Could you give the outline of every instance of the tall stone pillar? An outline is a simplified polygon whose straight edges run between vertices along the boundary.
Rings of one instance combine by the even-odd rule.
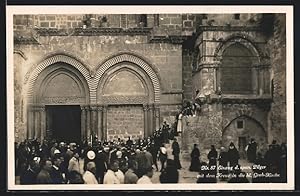
[[[103,135],[103,138],[104,140],[108,140],[107,135],[107,110],[108,108],[107,107],[109,106],[105,105],[103,107],[103,114],[102,112],[103,118],[103,133],[102,131]]]
[[[32,105],[29,105],[27,111],[27,117],[28,115],[27,120],[27,139],[33,139],[34,135],[34,111]]]
[[[34,132],[34,136],[35,140],[37,138],[39,138],[41,126],[40,125],[40,114],[38,106],[35,106],[34,109],[34,119],[35,125]]]
[[[41,124],[40,135],[40,140],[41,142],[45,139],[46,135],[46,115],[45,106],[41,106],[40,109],[40,114],[41,122],[40,120]]]
[[[154,110],[155,114],[155,130],[158,130],[160,127],[161,122],[160,121],[160,109],[159,105],[155,104],[157,105],[154,105],[154,108],[155,112]]]
[[[157,27],[159,26],[159,14],[154,14],[154,26]]]
[[[97,106],[93,105],[89,108],[91,108],[91,115],[90,113],[91,117],[89,118],[91,118],[90,122],[91,126],[91,134],[93,135],[97,134],[97,130],[96,132],[97,128]]]
[[[86,139],[86,106],[80,106],[81,108],[81,137],[82,141]]]
[[[148,111],[149,115],[148,119],[149,123],[149,135],[152,135],[153,131],[154,133],[155,125],[155,121],[154,117],[155,119],[154,112],[154,107],[152,103],[150,106],[149,104],[149,113]]]
[[[147,137],[148,135],[148,105],[144,104],[146,105],[143,105],[144,120],[144,137]]]
[[[265,83],[264,78],[264,69],[262,68],[263,69],[259,69],[258,73],[259,73],[258,77],[259,75],[259,95],[263,95],[264,93],[264,85],[265,87],[264,81]]]
[[[253,92],[258,95],[259,95],[260,87],[259,89],[260,84],[259,75],[260,72],[258,66],[254,68],[253,69],[253,84],[252,82],[253,88]]]
[[[97,132],[98,140],[104,141],[102,140],[104,140],[103,136],[103,132],[102,119],[102,113],[103,109],[102,106],[98,106],[97,109]]]
[[[86,123],[86,139],[88,140],[90,139],[91,131],[91,114],[90,116],[91,111],[89,106],[87,106],[86,109],[87,120]]]

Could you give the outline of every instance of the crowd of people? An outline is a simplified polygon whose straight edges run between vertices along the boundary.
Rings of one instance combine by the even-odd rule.
[[[145,138],[139,138],[133,141],[130,137],[111,141],[100,141],[95,137],[92,142],[88,141],[81,143],[76,143],[72,142],[68,144],[63,141],[58,141],[54,140],[50,141],[45,140],[41,143],[35,139],[30,141],[26,140],[19,144],[15,144],[16,175],[20,176],[20,184],[125,184],[137,184],[150,183],[155,169],[161,172],[160,177],[161,183],[174,183],[178,181],[178,169],[182,168],[179,159],[180,147],[175,137],[175,133],[165,121],[161,129],[154,132],[152,136]],[[173,153],[174,159],[168,158],[166,145],[171,145],[169,140],[172,140]]]
[[[276,140],[273,140],[268,149],[264,155],[260,152],[257,152],[257,144],[253,138],[252,138],[245,149],[249,163],[252,163],[251,172],[249,173],[244,172],[239,162],[240,158],[240,154],[232,141],[230,144],[227,151],[225,147],[220,147],[220,153],[218,153],[214,145],[211,145],[211,149],[207,155],[208,162],[202,161],[200,159],[200,151],[197,144],[194,144],[194,148],[191,153],[191,164],[189,170],[199,172],[197,183],[216,183],[218,178],[222,181],[226,180],[230,183],[245,183],[250,182],[249,179],[254,183],[271,183],[286,182],[287,178],[287,150],[285,142],[279,145]]]
[[[155,170],[160,172],[159,179],[161,183],[177,183],[179,179],[179,175],[178,170],[182,168],[180,161],[180,156],[181,150],[176,138],[177,132],[164,121],[162,128],[156,131],[149,137],[145,138],[131,139],[130,137],[111,141],[99,141],[96,136],[92,141],[86,141],[82,143],[68,143],[54,140],[50,141],[45,140],[41,143],[35,139],[30,141],[26,140],[19,144],[15,143],[15,157],[16,175],[20,176],[20,184],[135,184],[152,183],[151,179]],[[216,183],[218,180],[232,182],[249,182],[249,176],[245,173],[240,165],[240,154],[232,141],[227,149],[223,146],[218,151],[213,144],[207,155],[207,162],[200,160],[200,151],[196,143],[190,155],[191,159],[189,170],[193,172],[199,172],[196,183]],[[253,138],[245,148],[248,161],[253,164],[252,171],[251,182],[286,182],[287,161],[286,156],[286,144],[279,144],[274,140],[265,154],[257,152],[258,145]],[[172,149],[170,158],[168,149]]]

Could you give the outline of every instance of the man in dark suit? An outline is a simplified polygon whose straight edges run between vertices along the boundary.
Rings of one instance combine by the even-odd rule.
[[[50,173],[50,175],[52,179],[54,184],[63,184],[64,182],[64,180],[61,169],[60,168],[61,162],[62,162],[59,156],[55,156],[57,157],[54,157],[52,161],[53,163],[52,169]]]
[[[43,160],[41,165],[42,169],[41,170],[37,176],[36,183],[39,184],[52,184],[53,182],[52,177],[51,179],[50,173],[52,169],[52,164],[51,160]]]
[[[40,169],[40,167],[39,163],[40,159],[39,157],[35,157],[34,159],[30,160],[29,166],[28,166],[27,170],[23,171],[25,172],[21,174],[20,179],[20,184],[25,185],[32,184],[36,184],[36,181],[37,175]]]

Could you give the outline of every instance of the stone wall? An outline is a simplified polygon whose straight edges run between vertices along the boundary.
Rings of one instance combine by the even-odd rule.
[[[157,74],[159,79],[161,89],[160,102],[162,104],[161,111],[161,122],[165,118],[175,118],[179,106],[182,102],[182,45],[163,41],[153,42],[149,42],[149,36],[145,34],[132,34],[76,35],[72,34],[73,29],[76,25],[80,26],[83,15],[19,15],[14,17],[14,22],[15,36],[32,40],[28,43],[15,43],[15,49],[21,53],[27,60],[17,61],[19,57],[15,57],[15,66],[18,71],[15,80],[21,86],[25,84],[25,79],[37,66],[41,62],[49,57],[59,54],[66,55],[77,60],[83,64],[92,75],[100,67],[103,62],[120,53],[129,53],[137,56],[144,60],[153,67]],[[177,35],[182,25],[181,15],[172,15],[166,14],[159,17],[161,19],[159,28],[167,29],[170,34]],[[56,28],[66,28],[68,35],[55,34],[40,34],[35,30],[33,30],[34,25],[41,27],[42,23],[46,30],[50,33],[51,25]],[[23,97],[24,103],[23,108],[19,104],[15,106],[26,111],[26,103],[27,89],[21,89],[16,93],[20,93],[16,98],[16,102],[20,103]],[[19,109],[15,109],[17,118],[21,117],[25,120],[23,126],[15,129],[26,131],[26,127],[27,112],[21,113]],[[112,24],[118,24],[112,20],[117,21],[120,16],[114,15],[110,15]],[[135,20],[135,16],[126,15],[130,25]],[[154,26],[153,16],[148,14],[148,18]],[[19,135],[26,135],[25,132],[16,134]],[[18,122],[16,126],[21,126]],[[22,71],[18,72],[21,67]]]
[[[268,45],[271,51],[270,54],[272,68],[273,92],[273,102],[271,106],[271,110],[269,118],[270,122],[270,131],[272,136],[269,141],[270,143],[274,138],[279,142],[286,142],[286,137],[287,131],[294,131],[292,130],[287,130],[287,121],[286,98],[286,38],[286,33],[285,29],[286,29],[285,21],[286,19],[285,14],[275,14],[274,23],[274,32],[272,36],[268,42]]]
[[[183,102],[192,100],[193,96],[193,85],[192,78],[193,80],[192,73],[192,64],[194,60],[194,55],[193,51],[186,49],[184,51],[183,49],[182,62],[183,62],[182,66],[183,74],[182,72],[183,90]]]
[[[125,106],[109,106],[107,112],[107,131],[108,139],[115,139],[119,137],[122,138],[126,138],[129,136],[134,139],[136,139],[140,137],[143,137],[144,133],[144,123],[143,118],[144,120],[143,107],[141,106],[129,106],[123,105]]]

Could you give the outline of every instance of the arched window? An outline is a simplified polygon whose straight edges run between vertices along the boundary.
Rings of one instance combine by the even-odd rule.
[[[239,43],[236,43],[231,45],[225,49],[222,55],[222,60],[220,68],[221,74],[220,83],[221,81],[221,87],[222,93],[229,94],[249,94],[253,93],[253,70],[252,66],[253,62],[253,56],[248,48]]]

